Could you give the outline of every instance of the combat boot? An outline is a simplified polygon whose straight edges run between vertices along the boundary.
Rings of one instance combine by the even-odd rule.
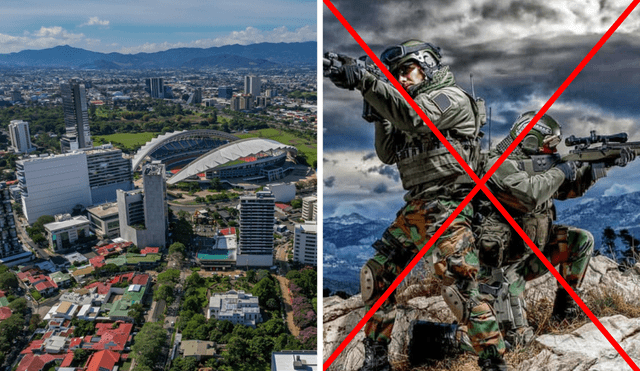
[[[391,371],[391,367],[388,358],[387,343],[375,341],[369,338],[365,338],[363,342],[365,347],[365,355],[363,364],[359,371]]]
[[[583,313],[581,309],[565,289],[559,288],[556,293],[552,314],[552,318],[557,321],[561,322],[566,319],[570,321],[579,317]]]
[[[513,371],[513,369],[509,367],[503,358],[487,358],[483,359],[479,359],[478,364],[482,371]]]

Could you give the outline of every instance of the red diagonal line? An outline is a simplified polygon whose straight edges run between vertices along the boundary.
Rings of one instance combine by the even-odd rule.
[[[403,271],[355,328],[324,364],[325,371],[366,322],[397,287],[402,280],[428,250],[461,211],[480,188],[485,192],[512,225],[517,225],[495,198],[483,185],[486,181],[535,124],[568,86],[634,8],[639,0],[633,2],[623,13],[609,30],[567,79],[525,129],[514,141],[482,180],[478,181],[474,173],[469,174],[478,184],[455,210],[407,267]],[[518,226],[515,230],[524,237],[526,242],[556,277],[562,285],[586,312],[600,330],[604,334],[632,368],[639,370],[624,351],[596,318],[567,284],[539,250],[524,234]],[[331,9],[334,14],[385,74],[400,93],[406,93],[390,74],[355,31],[341,15],[329,0],[324,0],[325,4]],[[428,118],[424,119],[422,115],[426,116],[408,94],[402,94],[405,98],[451,152],[468,173],[469,169],[459,156],[437,130],[433,130],[433,125]]]

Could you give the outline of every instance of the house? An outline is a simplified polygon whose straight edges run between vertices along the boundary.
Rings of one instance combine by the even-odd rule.
[[[181,342],[179,352],[185,357],[192,357],[199,361],[203,359],[212,357],[216,355],[216,348],[215,343],[210,341],[194,340],[186,340]]]
[[[55,283],[59,288],[69,287],[72,283],[72,279],[70,274],[63,273],[59,271],[49,275],[49,276]]]
[[[271,371],[318,371],[317,356],[317,351],[313,350],[291,351],[272,352],[271,368]]]
[[[85,371],[112,371],[114,367],[120,358],[120,354],[109,350],[103,350],[92,354],[89,358],[87,362]]]
[[[262,320],[259,307],[258,298],[250,294],[247,294],[243,291],[237,291],[231,290],[224,294],[215,294],[210,297],[209,305],[207,311],[207,319],[213,317],[219,320],[228,320],[235,324],[242,324],[253,327]]]

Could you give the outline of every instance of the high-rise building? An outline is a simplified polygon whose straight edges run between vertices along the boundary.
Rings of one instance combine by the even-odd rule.
[[[11,91],[11,101],[14,102],[18,102],[22,101],[22,98],[20,90],[16,89],[15,89]]]
[[[0,182],[0,258],[3,259],[25,253],[21,243],[18,239],[15,224],[14,215],[12,210],[11,199],[9,193],[9,188],[6,184],[6,182]]]
[[[230,99],[233,95],[233,88],[231,87],[219,87],[218,90],[218,96],[219,98]]]
[[[266,89],[265,92],[264,96],[272,98],[277,96],[277,89]]]
[[[240,223],[238,252],[237,257],[237,266],[270,266],[273,264],[274,226],[275,204],[275,198],[270,191],[260,191],[253,195],[240,197],[240,212],[239,217]]]
[[[131,159],[124,158],[120,149],[114,148],[109,144],[98,147],[96,147],[92,150],[86,151],[89,182],[91,190],[92,204],[100,204],[117,200],[116,190],[120,189],[126,191],[134,189]]]
[[[316,216],[314,211],[316,210],[317,198],[316,196],[310,196],[302,199],[302,209],[301,216],[303,220],[307,221],[311,221],[316,220]]]
[[[293,260],[301,263],[317,266],[317,227],[316,222],[306,222],[308,223],[295,225],[294,234],[294,244],[293,249],[294,253]]]
[[[142,168],[143,190],[129,191],[117,190],[117,196],[120,230],[120,235],[123,239],[133,242],[138,248],[151,247],[165,248],[166,241],[168,209],[166,199],[165,164],[151,163]]]
[[[61,148],[63,153],[69,152],[76,149],[91,148],[93,145],[91,139],[89,125],[88,110],[85,87],[84,85],[72,79],[67,83],[60,84],[61,93],[63,102],[63,111],[66,131],[61,140]]]
[[[248,75],[250,76],[245,76],[244,85],[244,90],[245,94],[250,94],[254,97],[256,97],[260,95],[261,87],[261,83],[260,78],[254,75]]]
[[[89,175],[87,169],[87,156],[85,152],[78,151],[54,156],[43,155],[16,161],[16,175],[20,186],[23,212],[30,224],[35,222],[39,216],[69,213],[77,204],[85,207],[92,204],[91,191],[89,183]]]
[[[12,120],[8,126],[10,137],[11,142],[11,146],[14,152],[19,153],[28,153],[34,151],[36,148],[32,145],[30,137],[29,123],[21,120]]]
[[[187,104],[201,104],[202,102],[202,88],[196,88],[192,94],[189,97],[187,101]]]
[[[145,81],[146,87],[148,92],[152,98],[158,98],[162,99],[165,98],[165,91],[164,87],[163,78],[147,78]]]

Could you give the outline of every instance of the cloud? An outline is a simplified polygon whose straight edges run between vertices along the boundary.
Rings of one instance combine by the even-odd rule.
[[[617,196],[633,192],[635,190],[634,189],[626,185],[614,184],[613,186],[606,190],[603,194],[603,196]]]
[[[293,42],[315,41],[317,37],[316,25],[307,25],[294,30],[290,30],[284,26],[275,28],[270,31],[263,31],[253,27],[248,27],[241,31],[234,31],[227,35],[212,39],[202,39],[189,42],[182,42],[172,43],[168,42],[160,43],[146,43],[142,45],[130,47],[123,47],[120,52],[126,54],[133,54],[141,52],[153,52],[162,51],[174,48],[190,47],[199,48],[205,48],[236,44],[245,45],[267,42],[279,43],[284,42],[288,43]]]
[[[334,176],[330,176],[330,177],[324,179],[324,186],[328,188],[330,188],[334,186],[335,178]]]
[[[87,39],[83,33],[73,33],[66,30],[59,26],[46,27],[42,26],[39,30],[32,32],[25,31],[22,36],[13,36],[5,34],[0,34],[0,53],[6,53],[15,52],[27,49],[43,49],[63,45],[67,45],[84,46],[90,42],[94,44],[99,43],[99,40],[93,39]]]
[[[386,193],[388,192],[388,187],[383,183],[379,183],[373,190],[373,192],[377,194]]]
[[[79,26],[109,26],[110,22],[109,20],[103,20],[99,19],[99,17],[95,16],[97,17],[90,17],[88,22],[82,24]]]

